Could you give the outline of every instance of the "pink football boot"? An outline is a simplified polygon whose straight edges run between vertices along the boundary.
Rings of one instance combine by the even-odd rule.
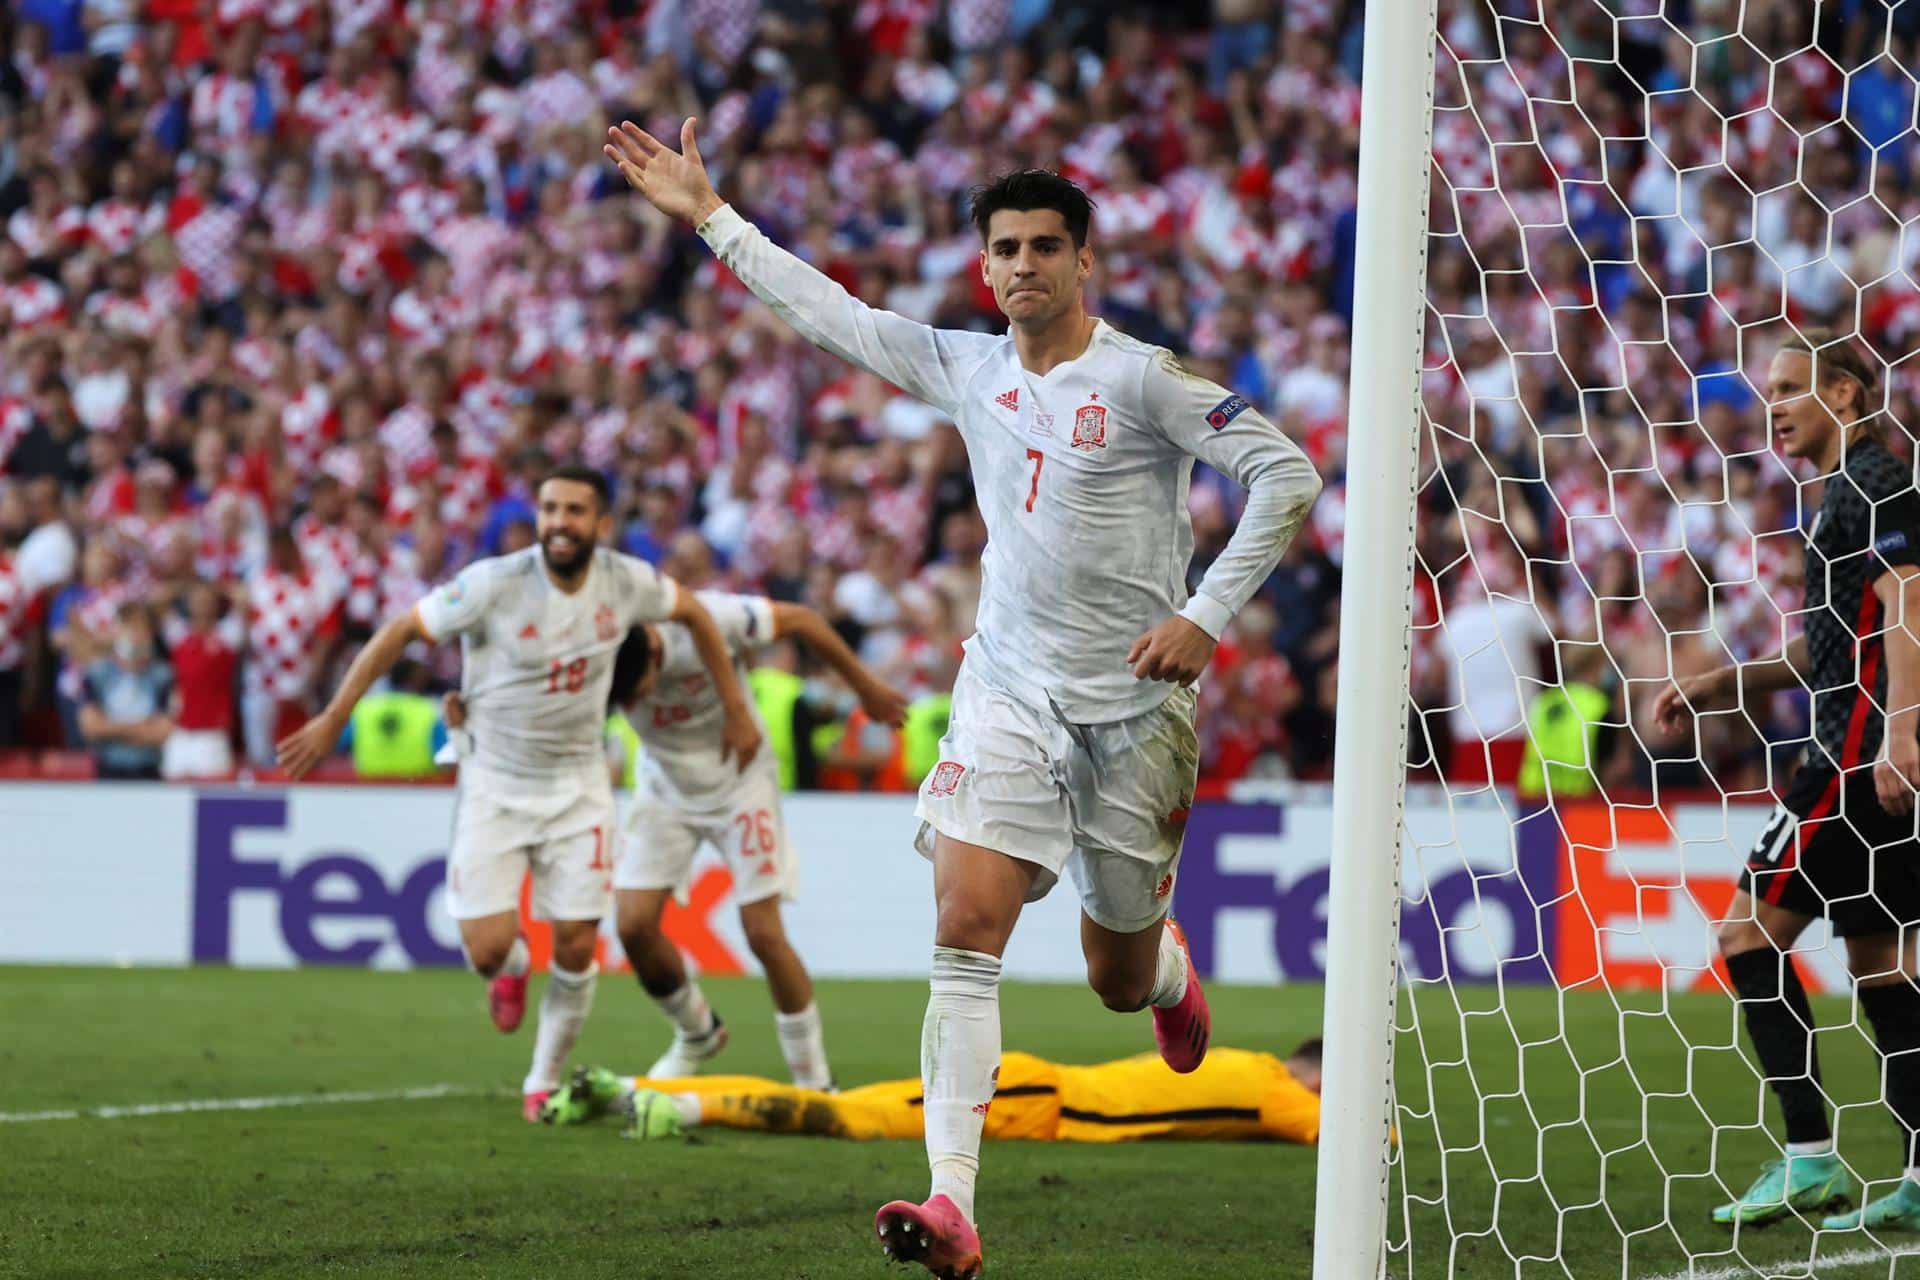
[[[522,1022],[526,1010],[528,979],[527,975],[511,976],[502,974],[491,980],[488,989],[488,1007],[494,1025],[502,1033],[513,1033]]]
[[[1181,1002],[1169,1008],[1154,1007],[1152,1011],[1156,1041],[1160,1056],[1175,1073],[1190,1073],[1198,1068],[1206,1056],[1210,1035],[1210,1011],[1198,977],[1194,969],[1187,940],[1183,931],[1172,918],[1168,917],[1165,924],[1187,959],[1187,986]]]
[[[882,1207],[876,1215],[875,1230],[889,1259],[905,1262],[919,1262],[939,1280],[976,1280],[984,1270],[981,1242],[975,1229],[947,1196],[941,1193],[918,1205],[905,1201],[893,1201]]]

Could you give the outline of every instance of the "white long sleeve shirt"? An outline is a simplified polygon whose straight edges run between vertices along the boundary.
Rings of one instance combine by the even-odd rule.
[[[1086,352],[1038,377],[1022,367],[1011,335],[936,329],[866,305],[724,206],[698,228],[702,237],[743,283],[808,340],[887,380],[953,418],[964,439],[988,536],[976,633],[965,643],[969,668],[987,683],[1074,723],[1105,723],[1157,707],[1173,686],[1136,678],[1125,660],[1138,635],[1177,612],[1215,637],[1271,572],[1319,492],[1320,481],[1302,450],[1244,400],[1183,369],[1171,353],[1097,322]],[[1196,457],[1249,489],[1247,508],[1228,544],[1190,598],[1184,578],[1194,548],[1187,494]]]

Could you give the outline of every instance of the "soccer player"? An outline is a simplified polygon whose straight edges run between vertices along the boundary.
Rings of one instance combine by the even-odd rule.
[[[595,469],[568,464],[551,472],[537,489],[537,544],[509,555],[479,560],[381,627],[357,657],[324,712],[279,744],[280,760],[294,778],[303,776],[334,747],[358,700],[416,638],[433,643],[461,637],[468,744],[463,753],[448,862],[447,901],[473,968],[489,982],[489,1006],[496,1027],[511,1033],[524,1016],[529,955],[517,915],[521,884],[532,870],[534,915],[553,922],[554,952],[530,1069],[523,1085],[523,1115],[531,1121],[558,1078],[591,1006],[597,970],[593,955],[597,925],[609,906],[614,804],[601,744],[616,652],[634,625],[669,620],[685,625],[722,706],[721,754],[747,768],[762,736],[719,631],[697,599],[642,561],[597,545],[597,532],[610,506],[607,480]]]
[[[795,857],[781,815],[777,760],[764,751],[745,770],[726,761],[721,734],[725,708],[685,627],[644,625],[631,632],[617,656],[610,700],[642,736],[634,799],[618,837],[613,878],[619,934],[637,979],[675,1027],[673,1042],[647,1073],[661,1078],[690,1076],[725,1047],[728,1031],[687,971],[677,948],[660,930],[666,899],[686,886],[700,846],[711,844],[730,868],[743,932],[767,977],[781,1049],[797,1086],[816,1089],[833,1087],[809,973],[785,933],[780,903],[795,896]],[[715,623],[745,682],[745,657],[784,636],[802,641],[844,678],[874,719],[897,726],[904,718],[906,699],[864,666],[822,616],[806,606],[714,591],[694,592]],[[450,723],[464,722],[464,707],[449,699]]]
[[[1318,1137],[1321,1044],[1317,1038],[1300,1044],[1284,1061],[1269,1054],[1213,1046],[1203,1064],[1192,1073],[1175,1074],[1154,1054],[1088,1066],[1063,1066],[1017,1051],[1003,1055],[999,1080],[983,1126],[983,1139],[1106,1143],[1160,1139],[1203,1141],[1275,1140],[1313,1145]],[[750,1077],[712,1077],[697,1079],[629,1078],[598,1068],[581,1068],[549,1099],[541,1115],[549,1124],[580,1124],[616,1107],[629,1115],[628,1137],[659,1138],[704,1125],[782,1134],[805,1134],[859,1140],[921,1138],[924,1130],[924,1100],[919,1079],[884,1081],[832,1094]]]
[[[1920,920],[1920,842],[1915,842],[1914,787],[1920,780],[1920,641],[1920,503],[1910,467],[1887,450],[1875,408],[1877,373],[1851,344],[1824,329],[1784,340],[1768,370],[1768,402],[1773,436],[1781,454],[1813,463],[1825,483],[1818,514],[1805,541],[1804,633],[1771,658],[1722,667],[1662,689],[1653,708],[1657,723],[1673,732],[1684,728],[1689,713],[1739,709],[1784,688],[1805,685],[1812,693],[1813,730],[1803,760],[1748,860],[1718,940],[1757,1057],[1784,1115],[1785,1150],[1738,1199],[1712,1211],[1716,1223],[1755,1225],[1848,1202],[1854,1187],[1834,1148],[1806,992],[1786,953],[1815,917],[1824,916],[1845,944],[1851,976],[1884,1062],[1885,1100],[1901,1133],[1905,1178],[1861,1210],[1823,1218],[1824,1229],[1920,1229],[1920,1161],[1912,1136],[1920,1123],[1920,990],[1915,989],[1913,938],[1900,932]]]
[[[1073,876],[1083,905],[1081,935],[1090,984],[1112,1010],[1152,1009],[1159,1050],[1175,1071],[1199,1066],[1210,1034],[1205,1000],[1176,927],[1163,927],[1197,768],[1193,682],[1209,661],[1222,629],[1271,571],[1320,487],[1305,455],[1242,398],[1186,371],[1169,351],[1127,337],[1086,313],[1082,288],[1093,267],[1089,199],[1076,185],[1044,170],[1013,173],[974,191],[971,216],[984,241],[978,267],[1011,324],[1006,334],[938,330],[868,306],[767,238],[717,195],[704,169],[690,118],[677,153],[629,122],[611,130],[606,150],[628,182],[662,211],[693,225],[728,269],[803,336],[935,406],[960,426],[989,536],[977,622],[955,690],[950,728],[920,794],[918,849],[933,861],[937,913],[930,997],[921,1039],[931,1194],[923,1204],[895,1200],[878,1211],[875,1228],[889,1252],[944,1276],[976,1276],[983,1265],[973,1215],[980,1134],[1000,1057],[998,990],[1003,950],[1024,904],[1045,894],[1064,870]],[[1236,533],[1191,595],[1184,579],[1193,543],[1186,496],[1195,457],[1250,488]]]

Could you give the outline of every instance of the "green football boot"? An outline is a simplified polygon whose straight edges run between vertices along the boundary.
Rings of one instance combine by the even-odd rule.
[[[554,1125],[577,1125],[586,1123],[608,1112],[628,1090],[624,1079],[609,1069],[597,1067],[577,1067],[561,1087],[552,1092],[541,1107],[540,1118],[543,1123]]]
[[[1920,1231],[1920,1185],[1903,1176],[1892,1191],[1865,1204],[1858,1210],[1826,1217],[1821,1224],[1824,1230],[1854,1230],[1864,1228],[1871,1231]]]
[[[621,1136],[641,1140],[655,1140],[680,1136],[684,1128],[679,1106],[667,1094],[647,1088],[638,1088],[624,1095],[619,1105],[627,1121]]]
[[[1852,1182],[1837,1154],[1785,1157],[1767,1163],[1754,1183],[1735,1201],[1712,1210],[1712,1221],[1722,1225],[1764,1226],[1797,1212],[1805,1214],[1843,1206],[1852,1201]]]

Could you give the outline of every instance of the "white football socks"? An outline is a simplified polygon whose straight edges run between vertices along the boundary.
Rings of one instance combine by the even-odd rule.
[[[706,1035],[714,1029],[714,1016],[712,1010],[697,983],[690,979],[677,990],[665,996],[652,997],[655,1003],[674,1025],[682,1039],[696,1039]]]
[[[997,1000],[1002,961],[992,955],[954,948],[934,948],[929,1001],[924,1021],[921,1058],[924,1099],[925,1140],[932,1174],[931,1195],[946,1194],[969,1222],[973,1220],[979,1146],[986,1113],[994,1092],[1001,1055],[1001,1029]]]
[[[1160,937],[1155,980],[1149,998],[1149,1004],[1154,1007],[1169,1008],[1179,1004],[1186,992],[1188,979],[1188,966],[1185,953],[1176,941],[1172,930],[1163,926]]]
[[[583,973],[571,973],[555,965],[549,971],[548,982],[540,1004],[536,1042],[531,1066],[523,1085],[523,1094],[558,1088],[562,1071],[591,1009],[599,969],[596,962]]]
[[[824,1090],[831,1087],[832,1079],[825,1052],[821,1017],[816,1004],[810,1002],[805,1009],[791,1014],[775,1011],[775,1022],[779,1042],[794,1083],[802,1088]]]

